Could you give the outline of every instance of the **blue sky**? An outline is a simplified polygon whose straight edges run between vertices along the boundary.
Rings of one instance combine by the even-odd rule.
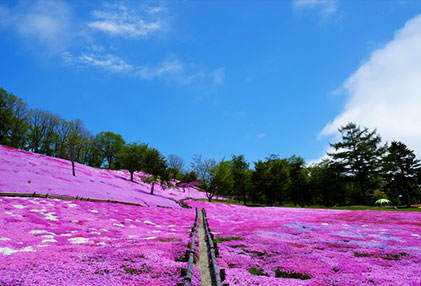
[[[127,142],[146,142],[166,154],[174,153],[189,161],[194,154],[219,159],[235,154],[244,154],[250,162],[262,159],[271,153],[283,156],[299,155],[310,161],[319,159],[337,137],[336,128],[350,121],[378,130],[385,140],[401,140],[421,155],[420,116],[417,111],[421,106],[421,16],[421,1],[386,1],[305,0],[285,1],[204,1],[0,1],[0,86],[22,98],[32,107],[41,108],[60,115],[67,120],[80,118],[92,132],[110,131],[121,134]]]

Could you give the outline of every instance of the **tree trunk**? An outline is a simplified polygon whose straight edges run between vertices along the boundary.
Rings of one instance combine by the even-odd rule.
[[[154,191],[154,188],[155,182],[152,182],[151,193],[149,194],[153,195]]]
[[[134,174],[134,170],[133,172],[130,172],[131,177],[130,181],[131,179],[131,182],[134,182],[133,178]]]
[[[75,174],[75,163],[73,158],[71,162],[72,162],[72,170],[73,176],[77,176]]]
[[[246,194],[247,193],[243,192],[243,200],[245,207],[247,205],[246,200]]]
[[[409,188],[406,189],[407,201],[407,208],[410,208],[411,207],[411,203],[410,192]]]

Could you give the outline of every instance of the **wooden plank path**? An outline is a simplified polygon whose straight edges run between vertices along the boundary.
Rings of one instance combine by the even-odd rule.
[[[188,258],[188,263],[187,268],[183,274],[185,274],[183,286],[190,286],[193,274],[193,270],[194,258],[196,253],[195,249],[196,241],[196,237],[197,231],[199,224],[199,215],[197,207],[195,210],[196,212],[196,216],[194,225],[190,234],[190,236],[192,239],[190,243],[189,242],[190,247],[186,254]]]
[[[216,258],[219,254],[218,248],[216,243],[213,242],[213,236],[211,233],[209,225],[207,219],[207,217],[205,209],[203,207],[202,211],[203,223],[207,245],[208,254],[211,273],[212,283],[212,285],[217,286],[222,286],[222,285],[226,286],[229,284],[227,283],[222,284],[222,282],[225,278],[225,271],[223,270],[220,271],[218,266],[217,263]]]

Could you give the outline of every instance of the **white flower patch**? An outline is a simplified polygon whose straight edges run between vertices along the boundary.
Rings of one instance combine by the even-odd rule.
[[[362,227],[368,227],[368,225],[362,225]]]
[[[91,233],[90,231],[90,234],[94,234],[101,235],[101,233],[96,231],[92,231]]]
[[[53,239],[54,237],[54,235],[42,235],[42,237],[50,239]]]
[[[176,231],[176,229],[172,228],[171,227],[170,231]]]
[[[42,240],[41,244],[42,242],[42,244],[50,242],[59,242],[57,240],[53,239],[44,239],[46,240]]]
[[[11,239],[7,237],[0,237],[0,241],[10,241]]]
[[[348,227],[350,225],[346,224],[342,224],[343,226]]]
[[[136,226],[134,225],[130,225],[129,228],[136,228]]]
[[[3,253],[5,255],[9,255],[20,252],[32,252],[36,251],[31,247],[33,246],[29,246],[18,250],[12,249],[8,247],[6,247],[0,248],[0,253]]]
[[[67,205],[69,206],[67,207],[69,207],[73,208],[79,206],[77,204],[71,203]]]
[[[29,200],[29,202],[33,204],[37,204],[38,206],[39,202],[35,200]]]
[[[128,235],[129,238],[137,238],[140,236],[136,235]]]
[[[123,227],[125,227],[123,224],[113,223],[114,226]]]
[[[162,231],[158,230],[154,230],[149,232],[147,233],[159,233]]]
[[[44,245],[37,245],[38,248],[47,247],[51,245],[46,244],[42,244]]]
[[[90,212],[95,213],[99,213],[99,211],[97,210],[90,210]]]
[[[18,242],[17,244],[21,245],[25,243],[22,242]]]
[[[88,238],[80,237],[76,237],[74,238],[69,238],[68,241],[73,244],[82,244],[89,243],[89,239]]]
[[[141,239],[148,240],[156,239],[156,237],[154,236],[150,236],[152,237],[143,238]]]
[[[78,231],[75,230],[71,231],[71,233],[78,233],[76,232]]]
[[[13,207],[17,209],[22,209],[26,207],[22,205],[21,205],[13,205]]]
[[[15,215],[13,213],[9,211],[5,211],[5,214],[13,216]]]
[[[327,223],[322,223],[322,225],[326,226],[330,225]]]
[[[73,220],[70,222],[74,223],[78,223],[80,221],[76,220]]]
[[[163,227],[160,225],[155,225],[155,227],[159,228]]]
[[[134,221],[131,219],[124,219],[127,221]]]
[[[103,227],[102,231],[107,232],[109,232],[109,230],[104,228]]]
[[[62,234],[59,236],[69,237],[67,236],[72,236],[72,234],[68,233],[64,233],[66,234]]]
[[[134,220],[139,223],[143,222],[142,221],[138,219]]]
[[[97,245],[103,246],[107,244],[104,242],[99,242],[98,241]]]
[[[59,221],[57,217],[53,214],[55,214],[54,212],[50,212],[45,214],[44,215],[46,220],[55,221]]]
[[[54,204],[50,203],[46,204],[51,207],[54,207]]]
[[[109,220],[113,221],[117,221],[118,220],[112,218]]]
[[[175,227],[177,225],[170,225],[167,227]]]
[[[63,200],[59,199],[56,199],[58,198],[52,200],[59,202]]]
[[[411,234],[411,236],[415,237],[419,237],[419,235],[417,234]]]
[[[31,230],[33,231],[28,232],[34,235],[37,235],[45,233],[49,233],[48,231],[44,230]]]
[[[152,225],[156,225],[156,224],[150,221],[146,220],[143,222],[146,224]]]

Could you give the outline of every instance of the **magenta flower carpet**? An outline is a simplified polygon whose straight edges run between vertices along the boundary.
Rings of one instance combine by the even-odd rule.
[[[0,197],[0,285],[175,285],[184,279],[179,275],[187,263],[183,261],[195,215],[194,209],[183,209],[178,201],[187,198],[187,192],[181,189],[166,189],[156,186],[154,195],[150,195],[150,185],[140,180],[148,174],[136,173],[136,183],[129,182],[129,172],[98,169],[76,164],[76,178],[71,175],[71,164],[67,161],[0,146],[0,193],[33,193],[123,201],[141,204],[141,206],[49,198]],[[226,283],[234,285],[421,285],[421,212],[349,211],[285,208],[253,208],[227,204],[187,201],[193,207],[206,208],[209,224],[219,248],[218,265],[226,271]],[[195,266],[192,285],[200,285],[200,273]],[[205,198],[204,193],[190,188],[191,197]]]
[[[213,204],[202,202],[188,202],[193,206],[206,208],[210,225],[219,243],[220,253],[219,266],[226,269],[227,281],[231,285],[421,285],[421,212],[351,211],[285,208],[251,208],[237,205]]]

